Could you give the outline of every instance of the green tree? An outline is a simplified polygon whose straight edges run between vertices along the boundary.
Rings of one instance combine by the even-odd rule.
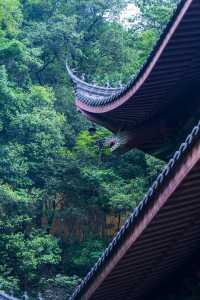
[[[96,212],[102,217],[98,228],[102,228],[105,223],[106,215],[114,213],[120,218],[135,207],[147,187],[152,181],[162,166],[161,162],[146,156],[141,151],[132,151],[122,157],[112,153],[105,147],[101,150],[97,141],[108,137],[111,133],[98,127],[95,135],[91,136],[87,130],[89,123],[77,113],[73,102],[74,98],[72,86],[65,70],[66,57],[79,76],[84,73],[87,80],[103,84],[108,81],[116,87],[120,81],[126,82],[130,76],[136,74],[148,55],[175,6],[173,1],[133,1],[141,8],[138,23],[127,29],[119,21],[120,13],[129,1],[115,0],[110,1],[104,0],[67,0],[7,0],[0,3],[0,180],[0,288],[9,292],[13,290],[20,295],[27,289],[34,300],[39,289],[47,299],[62,299],[63,292],[67,295],[98,257],[109,239],[100,231],[91,229],[90,220]],[[69,233],[66,237],[62,230],[57,239],[50,234],[55,218],[59,220],[63,229],[67,220]],[[81,225],[82,237],[77,238],[77,224]]]

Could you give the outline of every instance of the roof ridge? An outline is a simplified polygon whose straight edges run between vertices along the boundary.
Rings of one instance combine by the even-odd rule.
[[[125,223],[118,232],[105,250],[102,255],[97,262],[90,271],[85,277],[69,299],[70,300],[74,300],[78,299],[77,297],[81,294],[83,290],[95,276],[100,270],[109,257],[113,254],[114,250],[119,246],[120,246],[120,242],[124,239],[130,228],[131,227],[137,224],[140,216],[146,208],[151,202],[154,198],[155,195],[163,184],[169,177],[172,171],[176,169],[177,165],[181,160],[185,154],[189,150],[196,140],[200,133],[200,120],[198,123],[180,146],[178,150],[174,154],[162,171],[157,177],[149,189],[147,193],[139,204],[134,210]]]
[[[136,83],[142,75],[144,72],[161,45],[168,33],[172,25],[179,14],[181,10],[187,2],[189,0],[181,0],[179,4],[177,6],[175,10],[165,28],[157,41],[154,46],[152,50],[146,59],[144,63],[136,75],[132,77],[124,87],[116,89],[115,93],[114,91],[107,96],[98,98],[92,98],[92,94],[95,95],[95,89],[98,88],[93,85],[89,84],[86,82],[78,78],[70,69],[68,65],[67,66],[67,70],[72,81],[77,85],[76,90],[76,95],[79,100],[84,104],[94,107],[102,106],[110,104],[114,102],[118,99],[124,96]],[[82,86],[86,86],[90,88],[91,88],[91,95],[86,95],[80,92],[78,86],[81,83]],[[104,87],[106,88],[103,89],[107,89],[109,92],[109,88]],[[98,92],[96,95],[98,96]]]
[[[1,291],[0,292],[0,300],[20,300],[12,296],[7,295],[5,292]]]

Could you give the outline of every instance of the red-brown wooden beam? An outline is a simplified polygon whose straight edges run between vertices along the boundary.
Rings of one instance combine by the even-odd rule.
[[[101,289],[101,284],[105,281],[108,276],[117,266],[120,260],[125,256],[127,252],[130,248],[143,233],[148,226],[158,213],[159,211],[167,201],[170,198],[197,163],[200,159],[200,142],[199,140],[192,149],[186,156],[181,163],[176,169],[174,173],[170,179],[168,183],[166,183],[162,190],[159,194],[154,202],[153,206],[149,208],[147,212],[143,218],[126,239],[121,246],[116,252],[115,254],[109,261],[104,268],[100,273],[81,298],[83,300],[87,300],[92,299],[93,294],[99,289]]]

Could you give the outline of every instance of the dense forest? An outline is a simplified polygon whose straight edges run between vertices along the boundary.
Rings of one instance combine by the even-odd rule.
[[[178,2],[177,0],[68,0],[0,0],[0,181],[0,289],[24,299],[37,299],[38,295],[44,299],[65,299],[97,259],[109,241],[141,198],[158,173],[164,163],[137,150],[133,150],[122,156],[116,153],[110,153],[109,149],[99,149],[97,140],[111,134],[107,131],[99,127],[93,136],[88,131],[90,124],[75,110],[73,88],[65,68],[66,59],[79,76],[85,76],[88,81],[117,86],[126,82],[138,72],[166,25]],[[133,3],[137,8],[137,13],[130,14],[129,19],[123,22],[123,12]]]

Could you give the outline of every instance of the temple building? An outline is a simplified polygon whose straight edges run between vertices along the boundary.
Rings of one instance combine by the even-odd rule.
[[[182,0],[175,13],[146,62],[137,76],[124,87],[116,89],[91,85],[80,79],[67,67],[70,76],[74,83],[76,91],[76,105],[78,110],[91,121],[107,128],[117,137],[119,141],[117,146],[126,151],[132,148],[137,148],[161,158],[169,161],[161,173],[147,192],[144,198],[130,216],[99,259],[74,292],[69,300],[140,300],[164,298],[167,284],[172,283],[176,275],[181,276],[182,272],[198,255],[200,248],[200,120],[200,54],[200,0]]]
[[[5,292],[1,291],[0,292],[0,300],[20,300],[12,296],[7,295]]]
[[[182,1],[175,14],[162,35],[151,54],[137,76],[124,87],[116,89],[91,85],[78,78],[67,66],[69,74],[75,85],[76,89],[76,103],[77,109],[83,113],[87,118],[106,127],[115,134],[122,134],[126,135],[126,141],[123,147],[129,149],[135,147],[145,151],[167,159],[174,151],[183,137],[191,128],[192,124],[198,119],[200,106],[199,107],[198,94],[200,67],[200,58],[199,54],[200,44],[199,0],[194,1]]]

